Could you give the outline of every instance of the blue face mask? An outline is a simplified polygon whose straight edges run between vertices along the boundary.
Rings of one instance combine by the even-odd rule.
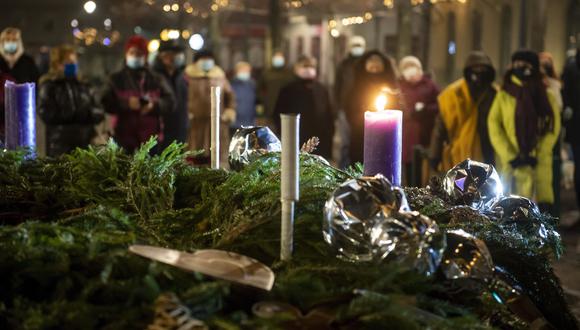
[[[351,55],[355,57],[359,57],[363,55],[365,51],[365,48],[360,46],[356,46],[351,48]]]
[[[238,72],[236,75],[237,79],[244,81],[246,81],[250,80],[251,76],[250,72],[245,72],[246,71],[242,72]]]
[[[272,66],[275,68],[280,68],[284,66],[285,65],[285,61],[284,57],[278,56],[274,56],[272,60]]]
[[[206,72],[209,72],[215,65],[215,63],[213,59],[202,59],[199,64],[201,69]]]
[[[131,56],[127,56],[126,59],[126,66],[132,69],[137,69],[141,68],[145,66],[145,57],[139,57]]]
[[[181,53],[176,55],[175,54],[174,61],[174,66],[178,68],[182,67],[185,63],[185,55]]]
[[[18,48],[18,43],[16,42],[8,42],[8,41],[4,43],[3,48],[5,52],[9,54],[13,54],[17,52]]]
[[[64,76],[68,78],[76,77],[78,72],[78,64],[76,63],[68,63],[64,65]]]

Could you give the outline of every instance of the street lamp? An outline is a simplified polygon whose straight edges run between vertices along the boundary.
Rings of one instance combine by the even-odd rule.
[[[95,2],[91,0],[86,2],[85,2],[83,7],[85,11],[89,14],[91,14],[95,11],[97,6]]]
[[[189,44],[192,49],[197,51],[198,50],[202,49],[203,45],[204,45],[204,41],[203,37],[199,34],[195,34],[191,36],[189,40]]]

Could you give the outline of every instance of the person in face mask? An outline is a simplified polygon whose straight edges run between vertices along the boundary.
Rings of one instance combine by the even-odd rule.
[[[364,112],[375,108],[374,104],[377,97],[381,92],[382,89],[387,88],[393,92],[389,94],[387,108],[390,109],[400,109],[398,92],[399,88],[397,80],[395,65],[392,60],[375,49],[364,54],[356,64],[355,68],[353,85],[349,89],[344,91],[347,95],[347,103],[345,109],[345,116],[347,120],[350,137],[348,152],[349,152],[350,163],[363,162],[364,130]]]
[[[317,76],[316,64],[316,60],[310,56],[302,55],[298,60],[294,67],[294,72],[296,76],[296,80],[284,87],[281,91],[275,107],[275,115],[277,128],[280,129],[280,114],[290,113],[300,114],[300,143],[303,144],[309,139],[315,136],[320,139],[320,143],[314,153],[318,154],[330,160],[332,156],[332,146],[334,131],[334,114],[330,94],[326,87],[316,80]]]
[[[4,82],[8,80],[18,82],[16,83],[32,82],[36,83],[40,75],[37,66],[32,57],[24,53],[20,29],[9,27],[0,32],[0,122],[0,145],[4,139],[4,131],[5,127],[4,118]]]
[[[185,62],[185,56],[183,47],[178,40],[163,41],[159,48],[157,57],[154,63],[154,70],[161,76],[171,88],[176,100],[174,111],[167,113],[163,115],[163,141],[162,148],[164,149],[174,142],[186,143],[189,123],[187,106],[188,96],[187,82],[184,76]]]
[[[175,98],[170,86],[163,78],[148,67],[146,63],[148,41],[141,36],[131,36],[125,45],[125,65],[121,70],[112,74],[103,96],[102,103],[106,112],[116,116],[117,122],[114,128],[114,137],[117,143],[130,152],[132,152],[154,135],[158,135],[162,143],[162,115],[175,111]],[[155,153],[160,152],[158,147],[151,152]]]
[[[210,165],[210,154],[209,152],[211,144],[210,136],[211,118],[211,86],[221,87],[222,92],[221,109],[220,142],[223,147],[220,149],[222,166],[228,167],[227,162],[228,147],[230,140],[230,125],[236,121],[236,99],[230,84],[223,69],[216,64],[214,53],[209,50],[201,50],[194,55],[194,63],[187,66],[185,70],[185,76],[188,83],[188,115],[189,119],[188,146],[191,150],[204,150],[205,152],[194,159],[194,162],[199,165]]]
[[[232,132],[243,126],[255,126],[256,108],[256,83],[251,79],[252,66],[247,62],[240,62],[236,64],[235,71],[235,75],[231,82],[232,88],[235,94],[236,100],[236,121],[231,126]]]
[[[259,119],[263,125],[269,126],[274,130],[274,110],[279,93],[282,88],[296,79],[291,69],[287,67],[284,54],[280,51],[275,51],[271,59],[271,67],[266,69],[258,81],[257,91],[258,93],[258,103],[257,112],[260,117]]]
[[[567,60],[562,76],[563,87],[562,92],[564,106],[563,119],[565,127],[565,141],[571,145],[573,161],[576,165],[573,173],[577,205],[580,210],[580,165],[580,131],[580,97],[580,49],[576,49],[575,52],[572,52]],[[575,228],[580,224],[580,217],[577,216]]]
[[[50,57],[50,68],[47,74],[40,78],[38,104],[38,112],[40,117],[46,125],[46,155],[53,157],[70,152],[78,147],[83,148],[88,146],[95,134],[94,126],[104,119],[104,113],[94,97],[94,88],[78,78],[78,64],[77,55],[73,47],[65,45],[51,49]]]
[[[3,30],[0,34],[0,72],[11,76],[15,82],[19,83],[30,82],[37,82],[39,78],[39,73],[38,68],[32,57],[25,53],[20,30],[16,28],[10,27]]]
[[[432,133],[429,155],[431,167],[436,170],[445,171],[467,158],[491,164],[494,164],[494,154],[489,137],[487,126],[487,120],[490,108],[496,94],[496,88],[493,83],[495,78],[495,71],[489,57],[481,51],[473,51],[467,58],[464,68],[463,77],[450,85],[442,91],[438,97],[439,111]]]
[[[502,87],[494,101],[489,115],[488,122],[490,138],[496,154],[497,165],[504,183],[506,192],[535,199],[543,211],[551,211],[551,206],[554,202],[554,191],[552,183],[553,150],[560,133],[560,113],[554,97],[543,82],[538,54],[532,51],[524,50],[513,53],[511,67],[506,73]]]
[[[403,159],[405,175],[407,181],[407,185],[422,185],[421,179],[416,182],[412,182],[412,170],[413,151],[414,147],[418,145],[426,148],[430,145],[431,132],[437,115],[439,111],[437,99],[439,92],[438,86],[433,82],[429,76],[423,73],[422,65],[419,59],[413,56],[409,56],[402,58],[399,64],[399,69],[401,76],[399,83],[403,100]]]

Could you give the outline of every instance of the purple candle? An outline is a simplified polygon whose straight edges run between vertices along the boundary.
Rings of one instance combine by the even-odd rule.
[[[27,148],[34,151],[36,142],[35,113],[35,83],[16,84],[7,80],[5,86],[5,148],[12,150],[22,148]]]
[[[365,112],[364,140],[364,176],[373,176],[380,173],[388,179],[395,185],[401,185],[402,134],[402,111],[396,110],[382,110],[378,111],[369,111]]]

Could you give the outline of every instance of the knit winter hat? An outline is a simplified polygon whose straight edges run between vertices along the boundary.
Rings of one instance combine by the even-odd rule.
[[[143,52],[147,57],[148,55],[148,43],[147,39],[137,35],[130,37],[127,41],[125,45],[125,54],[130,48],[134,47],[138,49]]]
[[[518,60],[527,62],[528,63],[532,65],[533,68],[537,73],[540,69],[540,63],[538,54],[536,52],[529,50],[519,50],[514,53],[511,58],[512,62],[514,62]]]
[[[351,48],[354,46],[359,46],[366,47],[366,42],[363,36],[356,36],[352,36],[349,40],[349,47]]]
[[[406,69],[410,67],[415,67],[422,71],[422,65],[420,61],[417,57],[413,56],[407,56],[403,58],[402,58],[399,63],[399,71],[402,72]]]
[[[203,58],[210,58],[215,59],[215,57],[214,53],[210,50],[206,50],[201,50],[194,54],[194,56],[193,61],[196,62],[200,59]]]

